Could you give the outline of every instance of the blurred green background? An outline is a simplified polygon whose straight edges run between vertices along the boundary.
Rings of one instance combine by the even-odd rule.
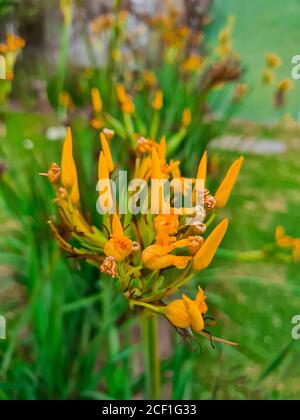
[[[278,0],[267,0],[263,1],[257,0],[250,1],[244,0],[239,1],[233,0],[216,0],[213,4],[214,16],[218,22],[223,20],[226,15],[236,16],[236,24],[234,34],[234,44],[241,57],[247,72],[246,79],[250,86],[251,92],[238,114],[242,118],[258,121],[273,122],[280,116],[273,106],[271,89],[267,87],[262,88],[260,83],[262,76],[262,70],[264,66],[264,55],[270,51],[276,53],[282,58],[283,64],[278,73],[278,77],[285,78],[291,78],[292,62],[292,57],[299,54],[299,45],[300,31],[298,23],[298,18],[300,11],[300,3],[296,0],[291,0],[285,3]],[[299,103],[300,85],[296,82],[295,89],[291,93],[286,111],[292,114],[295,119],[299,119]]]

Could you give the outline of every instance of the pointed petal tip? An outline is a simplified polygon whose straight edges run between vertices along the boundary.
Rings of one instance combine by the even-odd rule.
[[[236,161],[237,162],[241,165],[242,165],[245,159],[244,156],[240,156]]]
[[[152,179],[160,179],[162,178],[161,167],[161,163],[157,152],[155,148],[153,146],[152,149]]]
[[[124,235],[124,232],[123,227],[119,216],[116,212],[113,216],[112,226],[112,230],[113,234],[120,237]]]
[[[226,218],[220,222],[214,229],[205,241],[203,245],[195,256],[193,262],[195,270],[200,271],[206,269],[210,264],[214,257],[214,256],[218,249],[226,233],[229,223],[228,219]]]
[[[223,222],[222,220],[218,226],[222,226],[223,227],[224,225],[224,229],[226,226],[226,230],[229,224],[229,220],[230,219],[226,218],[224,220],[223,218]]]
[[[197,174],[197,179],[200,180],[204,180],[204,184],[206,181],[207,174],[207,170],[208,154],[206,150],[203,154],[199,163]]]
[[[230,167],[226,174],[224,179],[217,190],[215,194],[216,202],[217,200],[216,208],[224,208],[227,203],[229,199],[234,186],[238,178],[242,165],[244,161],[244,157],[240,155],[240,158],[236,159]]]

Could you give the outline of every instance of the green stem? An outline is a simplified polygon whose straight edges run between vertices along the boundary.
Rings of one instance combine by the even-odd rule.
[[[149,304],[144,302],[131,299],[129,302],[130,305],[136,306],[140,306],[150,310],[151,311],[161,315],[165,313],[165,311],[164,307],[160,307]]]
[[[223,249],[220,248],[217,253],[218,256],[223,259],[233,260],[245,262],[256,262],[265,260],[267,256],[264,250],[255,250],[240,252],[231,250],[227,250]]]
[[[155,139],[157,136],[157,134],[160,122],[160,111],[155,111],[153,115],[150,131],[150,137],[151,139]]]
[[[159,351],[158,346],[158,331],[157,316],[150,315],[147,313],[142,314],[142,325],[144,345],[145,357],[145,399],[157,400],[161,398],[161,382],[160,359]]]

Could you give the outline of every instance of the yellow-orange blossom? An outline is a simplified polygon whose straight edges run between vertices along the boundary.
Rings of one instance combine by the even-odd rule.
[[[148,216],[129,216],[130,224],[124,229],[121,216],[116,213],[112,216],[104,215],[104,222],[109,233],[99,231],[96,227],[89,224],[81,213],[79,207],[80,200],[77,171],[73,156],[73,148],[71,130],[68,130],[62,153],[61,177],[50,173],[54,166],[48,172],[49,179],[56,187],[58,203],[63,222],[67,221],[66,227],[79,244],[79,247],[70,246],[53,226],[55,236],[64,250],[99,266],[101,271],[116,278],[118,286],[133,307],[145,305],[154,312],[164,314],[174,326],[185,329],[190,327],[196,332],[201,332],[204,328],[203,316],[207,309],[204,292],[199,289],[196,299],[191,301],[185,294],[181,298],[169,303],[163,302],[166,298],[177,291],[180,286],[190,279],[193,272],[206,269],[211,262],[228,228],[228,219],[223,220],[213,230],[208,237],[204,238],[206,228],[205,219],[216,209],[222,208],[227,202],[240,170],[244,158],[237,159],[230,168],[214,197],[205,188],[204,195],[203,221],[196,218],[196,224],[187,225],[187,209],[183,209],[183,215],[171,214],[151,215],[150,210]],[[137,142],[137,157],[135,173],[147,181],[152,179],[173,178],[183,179],[180,172],[179,163],[166,162],[166,141],[164,137],[159,144],[151,140],[143,140],[143,149],[140,141]],[[104,130],[100,135],[101,151],[99,155],[98,180],[108,179],[116,169],[110,148],[108,131]],[[204,153],[198,168],[196,179],[202,179],[206,185],[207,177],[207,153]],[[129,101],[120,87],[119,100]],[[183,269],[187,275],[180,275]]]

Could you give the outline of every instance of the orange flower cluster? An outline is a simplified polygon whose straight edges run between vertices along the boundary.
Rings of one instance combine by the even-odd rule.
[[[5,68],[5,78],[11,81],[14,77],[14,67],[19,53],[25,46],[25,40],[13,34],[7,34],[5,43],[0,43],[0,55],[4,56]]]
[[[102,222],[103,230],[90,224],[80,210],[80,199],[77,171],[73,156],[73,144],[70,128],[63,147],[61,171],[57,164],[52,164],[47,174],[56,191],[56,200],[66,236],[62,235],[57,227],[50,222],[55,237],[63,250],[73,257],[83,259],[98,266],[100,271],[115,279],[118,288],[128,300],[131,308],[143,307],[151,311],[165,316],[176,328],[202,333],[205,327],[203,316],[207,310],[204,292],[199,289],[196,299],[192,300],[186,296],[168,303],[168,299],[193,277],[194,273],[205,269],[209,266],[228,228],[228,219],[223,219],[206,238],[206,229],[213,219],[217,209],[223,208],[226,204],[239,174],[243,160],[242,156],[232,164],[214,196],[206,189],[207,175],[207,152],[201,158],[194,182],[201,180],[204,186],[201,192],[203,199],[203,207],[183,208],[181,214],[176,214],[175,208],[171,207],[168,214],[162,213],[163,195],[158,199],[159,214],[152,214],[150,205],[145,214],[127,214],[123,216],[119,213],[117,204],[114,215],[104,214]],[[149,184],[154,180],[173,179],[184,181],[180,171],[180,162],[167,161],[167,144],[164,137],[158,144],[155,140],[139,139],[136,144],[136,163],[133,175]],[[114,133],[106,129],[100,133],[101,150],[99,155],[98,174],[98,181],[109,180],[116,175],[117,167],[114,163],[110,145]],[[103,104],[95,91],[93,97],[94,110],[100,112]],[[193,201],[198,193],[195,188]],[[108,197],[111,192],[108,186]]]

